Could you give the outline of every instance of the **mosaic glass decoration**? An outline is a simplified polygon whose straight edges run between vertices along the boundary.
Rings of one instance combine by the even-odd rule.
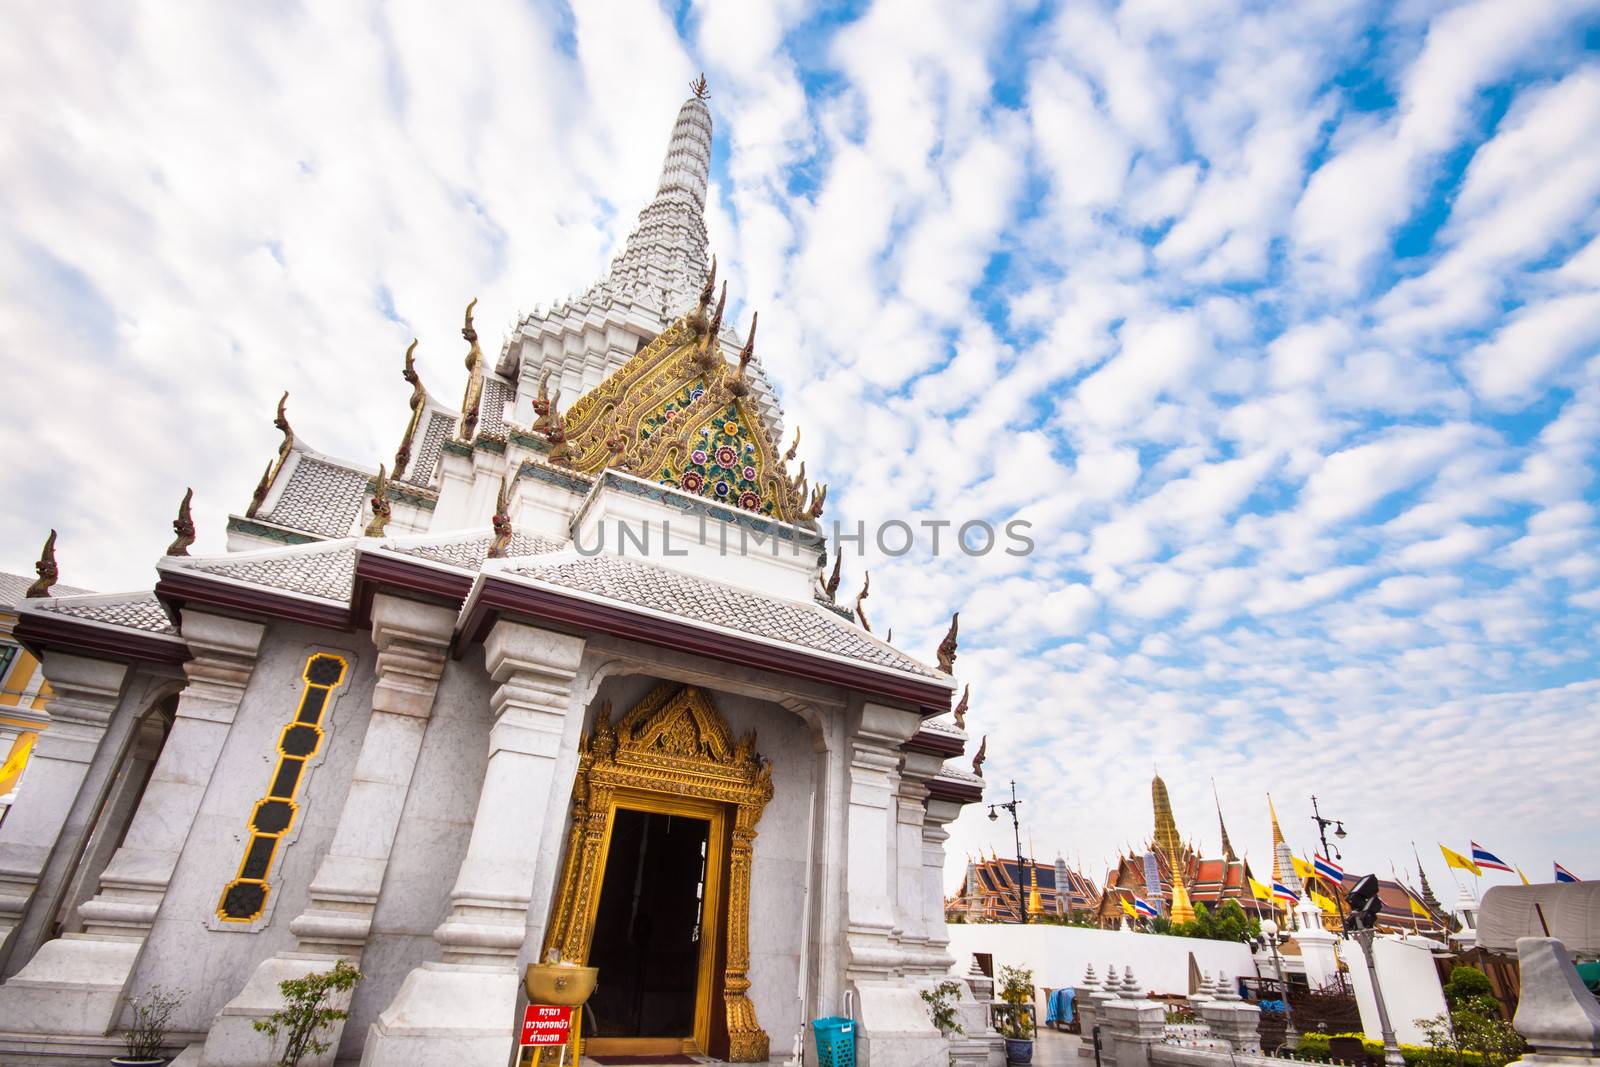
[[[737,403],[730,401],[724,409],[697,432],[687,454],[664,465],[658,473],[659,482],[751,511],[769,515],[777,513],[772,499],[763,497],[757,480],[759,462],[756,444]],[[682,469],[677,469],[674,462],[682,462]]]
[[[278,758],[266,795],[256,803],[248,823],[249,836],[236,878],[224,888],[216,912],[224,922],[249,923],[263,915],[271,888],[267,880],[280,842],[291,829],[299,809],[294,797],[303,781],[305,765],[319,750],[325,734],[322,724],[334,692],[345,680],[348,664],[344,658],[330,653],[316,653],[308,658],[302,676],[304,684],[296,713],[280,732],[277,747]]]

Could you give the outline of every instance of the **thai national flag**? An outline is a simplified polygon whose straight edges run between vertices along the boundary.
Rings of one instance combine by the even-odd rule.
[[[1158,910],[1146,900],[1137,896],[1133,896],[1133,904],[1136,910],[1142,915],[1148,918],[1157,918],[1159,914]]]
[[[1554,875],[1556,883],[1576,883],[1582,881],[1559,863],[1554,863]]]
[[[1498,870],[1513,874],[1513,869],[1493,854],[1489,852],[1473,841],[1471,845],[1472,860],[1481,868]]]
[[[1314,867],[1317,874],[1327,879],[1335,886],[1343,885],[1343,869],[1320,854],[1314,854]]]
[[[1296,894],[1280,882],[1274,881],[1272,885],[1272,892],[1274,897],[1286,901],[1292,907],[1298,904],[1299,898]]]

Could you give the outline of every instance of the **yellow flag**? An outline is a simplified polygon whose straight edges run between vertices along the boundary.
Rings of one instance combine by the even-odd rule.
[[[1316,876],[1315,868],[1313,864],[1298,857],[1291,856],[1293,867],[1296,873],[1302,881],[1308,881]]]
[[[1408,899],[1411,912],[1417,916],[1426,919],[1431,919],[1432,917],[1426,908],[1414,897],[1408,895]]]
[[[1317,892],[1308,890],[1308,894],[1312,902],[1328,914],[1337,914],[1338,910],[1337,906],[1331,898]]]
[[[1252,878],[1249,878],[1249,886],[1253,896],[1258,900],[1270,902],[1272,901],[1271,893],[1267,886]]]
[[[37,737],[37,732],[26,732],[17,737],[3,765],[0,765],[0,795],[10,792],[27,764],[33,745]]]
[[[1136,910],[1130,902],[1125,898],[1119,896],[1118,900],[1122,909],[1128,917],[1137,918],[1138,914]]]
[[[1525,874],[1519,866],[1517,872],[1521,880],[1522,884],[1526,886],[1531,884]]]
[[[1443,855],[1447,867],[1461,869],[1467,871],[1475,876],[1482,876],[1482,869],[1470,859],[1440,844],[1439,846]]]

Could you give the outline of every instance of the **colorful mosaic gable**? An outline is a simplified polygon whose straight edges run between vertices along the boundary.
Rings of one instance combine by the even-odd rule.
[[[749,393],[742,369],[753,347],[748,344],[739,365],[729,364],[721,354],[715,320],[707,320],[705,299],[697,310],[672,325],[601,384],[579,399],[552,432],[552,460],[591,476],[609,467],[790,523],[810,522],[820,516],[826,487],[809,490],[803,476],[791,479],[775,442]]]

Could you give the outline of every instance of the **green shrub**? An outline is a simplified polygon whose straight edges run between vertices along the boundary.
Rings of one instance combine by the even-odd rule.
[[[365,976],[346,960],[339,959],[331,971],[311,973],[302,978],[285,980],[279,983],[286,1006],[265,1019],[254,1021],[253,1028],[272,1037],[275,1049],[280,1038],[284,1044],[276,1067],[297,1067],[303,1057],[319,1055],[331,1048],[331,1043],[318,1035],[330,1023],[348,1018],[348,1012],[327,1006],[335,994],[348,991]]]
[[[1471,966],[1457,965],[1452,969],[1449,980],[1445,983],[1443,990],[1448,1004],[1453,1008],[1468,997],[1492,997],[1493,991],[1489,978],[1481,971]]]

